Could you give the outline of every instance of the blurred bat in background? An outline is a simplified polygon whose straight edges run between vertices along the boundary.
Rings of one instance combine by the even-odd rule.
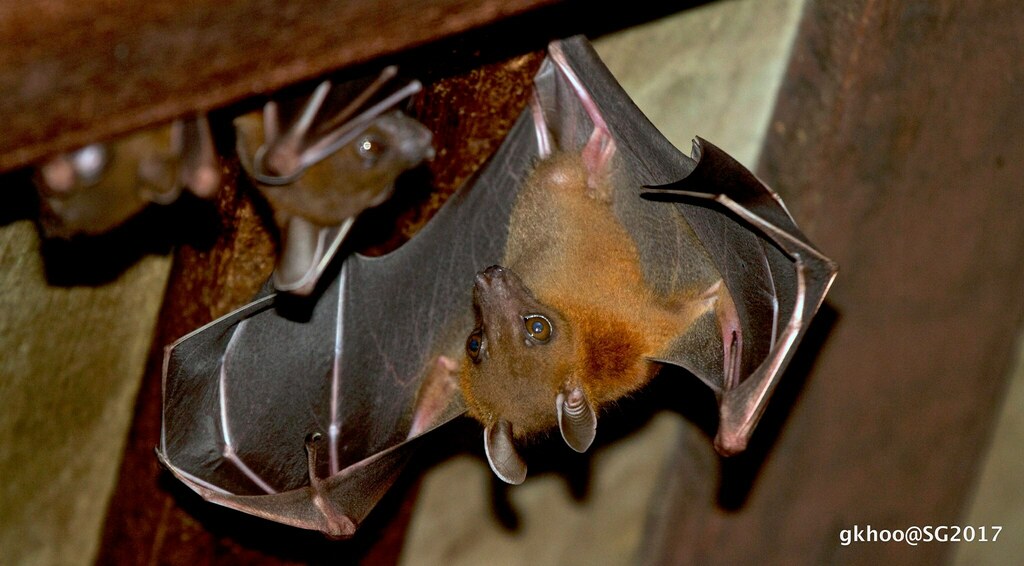
[[[176,120],[170,124],[126,135],[111,142],[92,144],[71,152],[53,157],[36,167],[34,176],[41,203],[40,223],[46,236],[68,238],[78,234],[100,234],[118,226],[150,203],[168,204],[176,200],[184,188],[201,197],[210,198],[219,190],[221,179],[220,160],[216,153],[209,124],[205,116]]]
[[[467,411],[484,425],[485,451],[492,469],[505,481],[519,483],[527,473],[515,446],[546,428],[558,427],[570,448],[584,451],[595,438],[601,406],[644,385],[662,364],[688,369],[717,393],[721,418],[715,446],[726,455],[743,449],[780,375],[835,276],[836,268],[802,236],[778,196],[722,151],[698,139],[691,158],[679,153],[635,107],[583,37],[552,43],[548,57],[535,78],[535,98],[491,160],[411,241],[382,258],[345,257],[338,275],[318,298],[308,319],[292,320],[271,293],[169,345],[165,361],[163,427],[158,456],[177,478],[210,501],[273,520],[339,537],[350,536],[389,487],[425,434]]]
[[[260,113],[251,113],[236,118],[237,150],[242,167],[253,183],[269,201],[282,234],[282,246],[273,280],[276,289],[302,295],[312,293],[321,274],[337,251],[356,218],[363,210],[380,204],[391,195],[396,177],[433,156],[431,131],[395,107],[422,88],[418,81],[404,82],[397,80],[397,67],[389,66],[370,81],[356,80],[337,85],[325,80],[306,98],[284,102],[268,101]]]

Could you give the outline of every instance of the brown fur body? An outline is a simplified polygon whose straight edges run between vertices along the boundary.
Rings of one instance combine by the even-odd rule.
[[[578,154],[559,153],[541,161],[524,185],[512,213],[504,266],[519,276],[507,287],[522,287],[518,292],[482,288],[479,277],[476,291],[478,318],[484,332],[485,350],[475,363],[471,356],[463,366],[461,382],[470,415],[488,426],[500,419],[510,422],[515,437],[527,436],[556,426],[556,398],[559,393],[580,386],[595,409],[638,389],[649,381],[657,367],[648,360],[666,349],[670,342],[707,310],[706,302],[694,294],[666,299],[656,296],[644,280],[635,243],[612,212],[610,175],[594,178]],[[517,326],[517,318],[540,313],[552,321],[551,339],[542,345],[528,339]],[[499,321],[489,310],[509,309],[509,315]]]

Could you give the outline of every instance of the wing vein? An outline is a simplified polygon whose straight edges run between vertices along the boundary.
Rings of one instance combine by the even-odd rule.
[[[772,318],[772,326],[770,344],[774,345],[777,339],[780,313],[780,309],[777,289],[775,285],[775,273],[773,272],[771,264],[768,258],[767,251],[761,255],[766,269],[769,276],[768,280],[770,284],[770,297],[773,311]],[[765,248],[763,241],[761,245],[763,251]]]
[[[341,366],[343,351],[343,337],[344,307],[348,267],[347,261],[342,266],[338,282],[338,294],[334,348],[334,357],[332,366],[330,412],[330,422],[328,431],[330,471],[332,476],[340,471],[339,451],[340,433],[340,417],[339,407],[341,395],[341,378],[342,370]]]
[[[222,454],[224,458],[230,462],[255,484],[266,492],[272,494],[277,491],[245,464],[243,460],[237,455],[231,434],[228,413],[227,378],[227,368],[238,340],[249,320],[245,319],[236,326],[221,359],[219,373],[219,403],[222,439],[224,443]]]

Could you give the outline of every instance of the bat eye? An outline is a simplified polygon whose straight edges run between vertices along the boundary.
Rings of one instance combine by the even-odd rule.
[[[363,163],[364,167],[369,168],[375,165],[383,155],[387,148],[386,144],[376,136],[368,135],[359,139],[356,145],[357,152]]]
[[[466,349],[467,353],[474,362],[478,362],[483,348],[483,333],[479,330],[475,330],[468,338],[466,344]]]
[[[523,318],[527,334],[534,339],[540,342],[546,342],[550,339],[552,331],[552,326],[549,320],[545,317],[541,315],[529,315]]]

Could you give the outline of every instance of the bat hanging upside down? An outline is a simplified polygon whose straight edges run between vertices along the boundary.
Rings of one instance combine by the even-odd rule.
[[[655,359],[699,318],[713,312],[724,334],[726,376],[734,375],[730,346],[739,338],[739,321],[731,298],[721,279],[706,289],[690,289],[662,298],[645,282],[636,245],[613,212],[612,199],[616,145],[601,114],[556,45],[550,54],[556,68],[572,86],[595,129],[581,151],[562,151],[554,146],[536,94],[531,102],[541,158],[523,184],[511,215],[503,266],[494,265],[476,275],[473,295],[477,324],[468,338],[460,382],[468,413],[485,425],[485,451],[493,472],[507,483],[518,484],[525,479],[526,465],[516,452],[514,443],[558,426],[567,445],[580,453],[588,449],[595,437],[599,408],[643,387],[660,368]]]
[[[343,258],[337,276],[317,291],[309,318],[297,321],[275,308],[275,295],[266,295],[173,343],[166,351],[160,459],[181,481],[210,501],[268,519],[338,537],[351,536],[431,432],[467,413],[484,424],[485,450],[492,470],[507,483],[523,482],[527,469],[515,446],[558,426],[567,445],[582,452],[593,443],[599,411],[644,386],[663,364],[688,371],[714,391],[720,411],[715,447],[723,456],[743,451],[796,347],[834,279],[837,267],[800,232],[778,195],[720,149],[698,138],[689,157],[680,153],[636,108],[583,37],[554,42],[534,81],[536,98],[471,185],[451,198],[417,236],[386,256],[368,258],[354,253]]]

